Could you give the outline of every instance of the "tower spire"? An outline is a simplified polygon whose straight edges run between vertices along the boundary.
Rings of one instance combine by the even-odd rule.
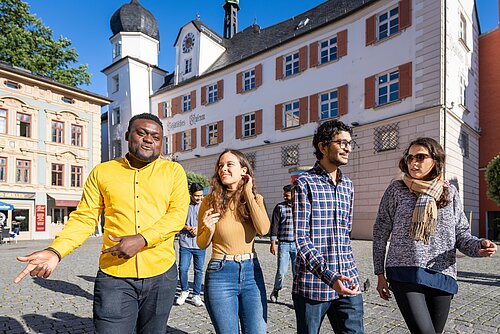
[[[225,9],[224,26],[224,38],[229,39],[233,37],[238,31],[238,24],[237,13],[239,10],[239,0],[225,0],[225,3],[223,7]]]

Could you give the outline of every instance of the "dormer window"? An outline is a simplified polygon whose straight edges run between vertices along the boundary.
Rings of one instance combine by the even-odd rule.
[[[61,98],[64,103],[70,104],[74,104],[75,102],[75,100],[71,98],[67,97],[62,96],[64,97]]]
[[[6,87],[13,89],[20,89],[21,87],[22,86],[18,83],[11,81],[5,81],[4,83]]]

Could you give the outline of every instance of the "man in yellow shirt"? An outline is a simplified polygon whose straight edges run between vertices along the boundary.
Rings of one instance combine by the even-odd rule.
[[[104,209],[104,230],[103,245],[94,290],[93,318],[96,333],[133,333],[135,328],[138,334],[165,333],[169,313],[174,300],[177,281],[177,268],[175,262],[174,236],[184,227],[190,200],[185,172],[180,164],[159,158],[163,139],[163,126],[158,117],[146,113],[131,117],[126,135],[128,143],[128,152],[125,157],[97,165],[89,175],[84,187],[82,198],[76,210],[72,212],[66,225],[49,247],[25,257],[18,257],[19,261],[28,263],[26,268],[13,280],[17,284],[27,275],[47,278],[56,268],[60,260],[81,245],[95,231],[100,215]]]

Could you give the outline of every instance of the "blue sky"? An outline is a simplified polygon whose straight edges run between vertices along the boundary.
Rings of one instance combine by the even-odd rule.
[[[47,26],[51,27],[56,37],[62,35],[70,39],[79,56],[80,63],[89,64],[89,71],[92,75],[90,86],[85,86],[81,88],[106,96],[106,76],[99,71],[111,64],[111,46],[109,42],[111,35],[109,21],[113,13],[129,0],[89,0],[85,1],[67,0],[28,0],[32,13],[36,14]],[[173,71],[175,59],[175,52],[173,44],[181,26],[200,15],[201,21],[222,35],[223,30],[224,0],[140,0],[141,4],[154,14],[158,22],[160,33],[160,47],[159,66],[169,72]],[[323,0],[240,0],[240,10],[238,14],[240,31],[255,21],[263,28],[287,19],[305,11],[325,1]],[[482,33],[489,31],[498,25],[498,0],[476,0]]]

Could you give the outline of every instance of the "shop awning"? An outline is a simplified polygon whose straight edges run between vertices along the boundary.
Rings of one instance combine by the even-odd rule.
[[[13,210],[14,208],[15,207],[11,204],[0,201],[0,210]]]
[[[61,194],[49,193],[47,194],[49,202],[50,201],[54,201],[54,206],[59,207],[76,207],[78,204],[81,198],[81,194]]]

